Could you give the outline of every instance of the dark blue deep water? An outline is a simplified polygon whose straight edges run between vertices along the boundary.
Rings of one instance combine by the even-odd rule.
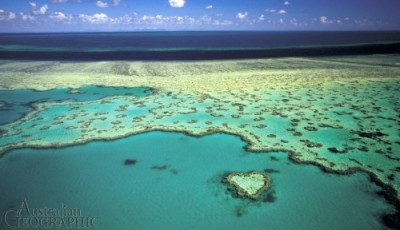
[[[227,32],[137,32],[115,33],[68,33],[46,34],[0,34],[0,59],[91,59],[107,60],[130,59],[212,59],[245,58],[275,57],[290,56],[313,56],[359,54],[392,53],[400,53],[400,32],[277,32]]]

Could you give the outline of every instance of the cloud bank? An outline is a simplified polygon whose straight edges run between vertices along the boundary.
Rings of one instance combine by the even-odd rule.
[[[184,7],[185,3],[185,0],[169,0],[169,3],[171,7],[176,8],[180,8]]]

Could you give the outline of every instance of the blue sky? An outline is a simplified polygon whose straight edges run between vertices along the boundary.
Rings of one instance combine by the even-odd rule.
[[[261,0],[100,0],[0,0],[0,32],[35,32],[126,31],[157,30],[263,30],[267,31],[284,30],[400,30],[400,0]]]

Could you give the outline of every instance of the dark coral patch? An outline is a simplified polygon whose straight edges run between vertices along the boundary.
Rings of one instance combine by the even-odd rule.
[[[303,128],[306,130],[311,131],[315,131],[319,130],[315,127],[311,126],[307,126]]]
[[[276,201],[275,191],[270,191],[272,192],[267,193],[265,197],[262,200],[262,202],[268,203],[272,203]]]
[[[309,148],[321,148],[323,145],[319,143],[315,142],[309,142],[305,145]]]
[[[348,152],[345,150],[339,150],[335,147],[329,147],[328,150],[333,153],[337,153],[342,154]]]
[[[6,134],[8,131],[3,129],[0,129],[0,135]]]
[[[275,169],[269,168],[264,169],[264,172],[267,173],[280,173],[280,171]]]
[[[166,165],[162,165],[160,166],[154,166],[150,169],[159,170],[165,170],[169,167]]]
[[[294,131],[293,136],[301,136],[304,135],[300,132],[295,132]]]
[[[240,217],[246,214],[247,212],[246,206],[242,205],[239,205],[235,207],[235,213],[236,217]]]
[[[128,166],[129,165],[135,165],[137,162],[137,160],[133,159],[127,159],[124,161],[124,165]]]
[[[386,215],[382,218],[384,223],[384,224],[390,228],[395,229],[400,229],[400,214],[398,211],[397,213],[388,215]]]
[[[366,138],[375,139],[379,139],[381,137],[388,136],[387,134],[380,132],[382,131],[371,132],[367,132],[358,131],[354,132],[354,133],[361,137]]]
[[[271,155],[270,160],[275,161],[279,161],[279,159],[277,157],[273,156],[272,157]]]
[[[357,149],[364,152],[368,152],[369,149],[367,148],[369,147],[363,146],[362,146]]]

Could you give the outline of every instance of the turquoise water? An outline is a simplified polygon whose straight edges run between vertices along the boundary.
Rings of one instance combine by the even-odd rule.
[[[51,90],[41,91],[30,90],[26,89],[22,90],[0,90],[0,102],[4,105],[0,107],[0,124],[8,123],[16,120],[25,114],[33,110],[32,103],[47,101],[67,100],[70,99],[78,101],[87,101],[100,99],[109,96],[120,95],[124,95],[145,96],[150,94],[151,92],[149,88],[134,88],[112,87],[87,86],[78,88],[76,92],[72,92],[67,88],[60,88]]]
[[[293,164],[287,160],[287,154],[281,153],[259,154],[248,153],[243,150],[245,143],[235,136],[216,134],[199,138],[189,137],[180,133],[151,132],[109,142],[93,142],[83,145],[59,149],[34,150],[26,149],[12,151],[0,159],[0,210],[2,215],[5,210],[19,207],[25,198],[31,208],[58,207],[62,204],[81,209],[83,216],[95,217],[99,229],[344,229],[380,229],[384,227],[379,220],[379,215],[393,209],[383,199],[375,194],[379,189],[369,181],[367,175],[358,173],[354,175],[344,176],[324,173],[315,166]],[[234,171],[266,170],[270,172],[272,183],[268,202],[252,202],[232,197],[225,185],[220,182],[224,173]],[[137,161],[129,166],[123,163],[128,159]]]

